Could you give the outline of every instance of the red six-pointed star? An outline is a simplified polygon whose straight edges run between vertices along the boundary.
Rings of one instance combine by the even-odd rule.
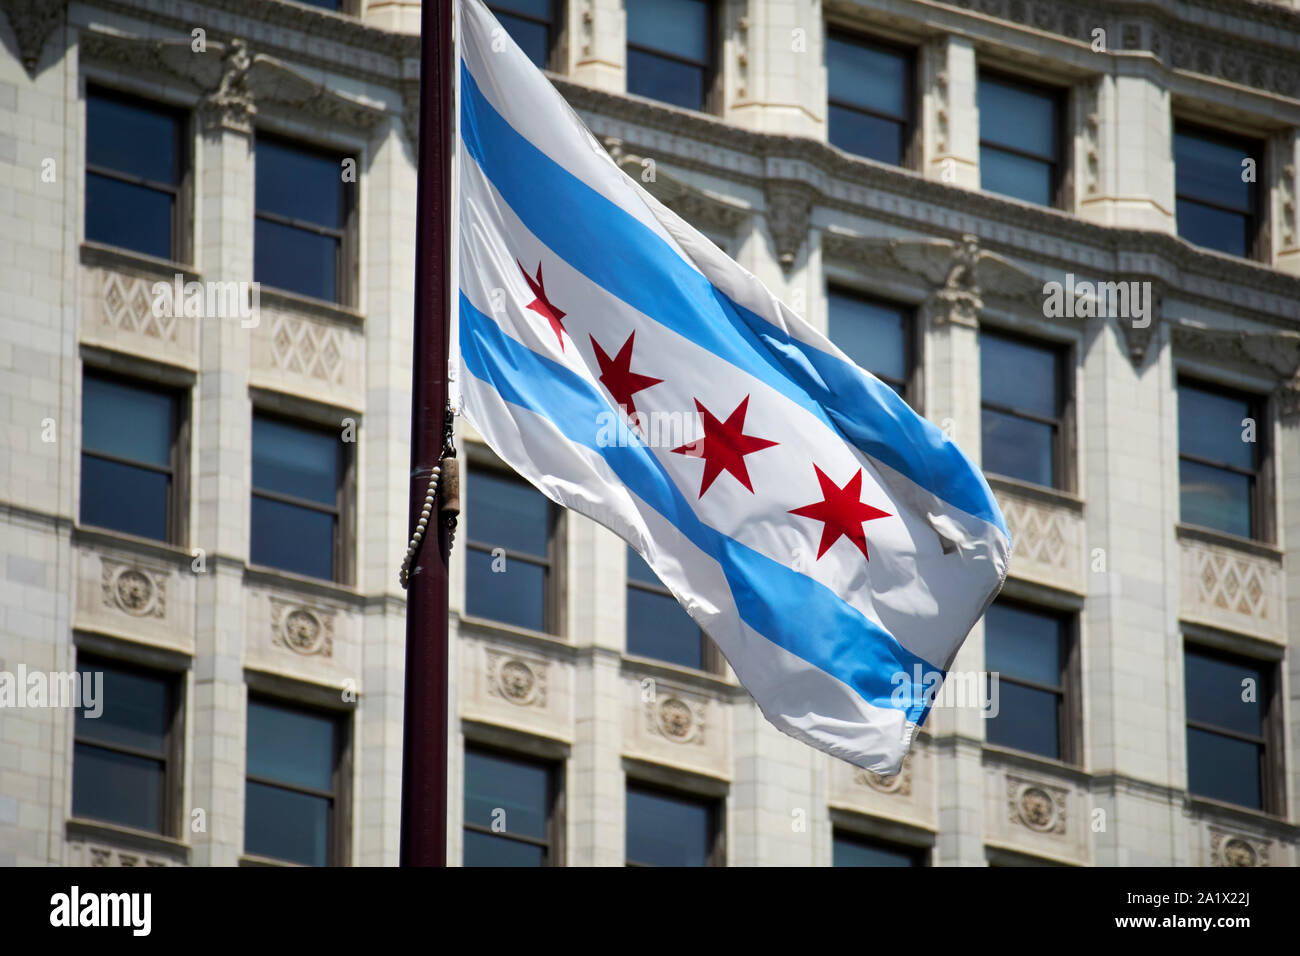
[[[700,493],[701,498],[722,471],[727,470],[752,494],[753,490],[744,459],[746,455],[777,445],[777,442],[742,434],[749,396],[747,395],[725,421],[721,422],[696,399],[695,404],[700,414],[705,437],[671,450],[675,453],[704,458],[705,465]]]
[[[536,278],[531,278],[520,262],[515,260],[535,298],[527,307],[547,319],[556,336],[562,350],[564,350],[563,332],[567,331],[561,321],[566,314],[554,306],[547,297],[544,287],[541,262],[539,262]]]
[[[869,560],[863,524],[868,521],[892,515],[861,502],[862,472],[860,467],[842,489],[814,463],[815,470],[824,500],[792,510],[788,513],[824,522],[818,556],[818,561],[841,536],[847,537],[862,553]]]
[[[629,418],[637,413],[633,398],[634,393],[662,382],[664,380],[632,372],[630,368],[635,332],[632,332],[612,360],[593,337],[589,335],[601,372],[598,380],[604,384],[618,406],[622,406]]]

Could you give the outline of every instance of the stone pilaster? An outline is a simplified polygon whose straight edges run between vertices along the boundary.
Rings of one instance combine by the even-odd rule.
[[[243,567],[248,555],[251,461],[251,404],[248,391],[248,369],[252,331],[236,319],[211,317],[201,320],[199,377],[194,406],[195,433],[204,436],[194,453],[193,547],[205,549],[207,570],[199,576],[195,663],[192,682],[191,725],[193,787],[191,807],[205,810],[207,831],[192,834],[195,865],[235,865],[243,849],[244,773],[246,702],[242,663],[245,625]],[[251,281],[253,277],[252,245],[255,171],[246,104],[221,103],[203,111],[203,128],[198,143],[196,264],[205,281]]]
[[[622,0],[571,0],[565,7],[567,14],[562,70],[575,81],[596,88],[612,92],[623,92],[625,88],[626,36],[626,16]]]
[[[944,35],[923,46],[919,56],[922,81],[920,120],[922,124],[922,148],[921,169],[927,178],[970,188],[979,188],[979,117],[977,105],[977,69],[974,47],[969,39],[953,35]]]
[[[824,22],[820,0],[775,0],[765,3],[731,0],[725,5],[720,67],[724,75],[726,120],[751,129],[826,139],[826,73],[824,59]]]
[[[1081,110],[1075,130],[1076,141],[1092,139],[1094,144],[1076,147],[1076,174],[1085,185],[1078,195],[1077,214],[1085,219],[1108,225],[1175,233],[1174,186],[1169,91],[1159,86],[1149,74],[1138,69],[1130,59],[1116,59],[1116,72],[1101,79],[1096,91],[1097,127],[1091,129],[1090,110]],[[1091,167],[1087,155],[1090,149],[1098,156],[1095,172]],[[1084,166],[1078,166],[1081,153]]]

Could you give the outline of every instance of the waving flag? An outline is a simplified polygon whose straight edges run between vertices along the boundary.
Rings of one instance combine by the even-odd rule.
[[[478,0],[462,0],[458,20],[458,201],[455,209],[459,286],[452,336],[452,401],[503,460],[555,502],[595,519],[629,542],[722,651],[771,724],[796,738],[874,772],[896,773],[932,700],[938,674],[947,670],[963,640],[1003,584],[1011,547],[1007,527],[983,476],[945,435],[776,299],[761,283],[626,176]]]

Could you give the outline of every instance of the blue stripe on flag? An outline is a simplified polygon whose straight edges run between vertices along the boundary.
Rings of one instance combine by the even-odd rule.
[[[514,212],[536,237],[579,272],[634,308],[768,385],[840,432],[851,444],[951,505],[998,527],[1009,538],[1009,532],[984,477],[938,428],[915,413],[898,395],[855,365],[794,339],[767,321],[734,303],[685,262],[652,230],[564,169],[511,127],[484,96],[463,60],[461,64],[461,136],[467,150]]]
[[[612,409],[603,394],[568,368],[531,350],[506,335],[496,323],[479,312],[461,292],[459,311],[461,356],[467,370],[497,390],[505,401],[529,410],[551,421],[568,440],[599,452],[620,481],[722,567],[742,619],[755,631],[802,659],[844,682],[874,706],[904,711],[908,719],[919,725],[929,710],[924,701],[926,677],[940,670],[899,645],[892,635],[844,601],[829,588],[757,552],[703,523],[653,454],[630,429],[622,433],[631,444],[603,445],[597,438]],[[914,682],[919,669],[923,682]]]

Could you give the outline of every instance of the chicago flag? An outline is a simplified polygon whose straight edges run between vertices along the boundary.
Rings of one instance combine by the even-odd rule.
[[[498,455],[549,498],[610,528],[634,548],[717,645],[772,725],[817,748],[878,773],[896,773],[932,701],[938,679],[1003,583],[1011,548],[1008,528],[981,471],[940,431],[783,304],[756,279],[622,172],[538,69],[517,49],[480,0],[461,0],[457,15],[458,199],[453,215],[459,288],[452,312],[451,401]]]

